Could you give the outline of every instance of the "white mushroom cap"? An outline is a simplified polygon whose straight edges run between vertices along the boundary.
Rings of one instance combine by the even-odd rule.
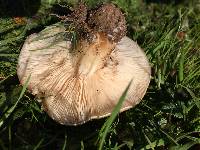
[[[71,41],[66,39],[66,34],[65,27],[60,23],[48,27],[39,33],[37,34],[30,35],[25,42],[19,57],[17,73],[21,83],[24,84],[29,75],[31,74],[28,89],[41,100],[42,105],[44,109],[53,119],[62,124],[69,125],[74,125],[81,124],[92,119],[101,118],[110,115],[123,92],[132,79],[132,82],[125,100],[121,109],[121,112],[133,107],[141,101],[146,91],[150,81],[150,67],[147,59],[142,49],[133,41],[129,37],[124,37],[116,44],[111,44],[102,34],[97,34],[95,41],[90,44],[82,42],[80,47],[78,46],[76,50],[73,50]]]

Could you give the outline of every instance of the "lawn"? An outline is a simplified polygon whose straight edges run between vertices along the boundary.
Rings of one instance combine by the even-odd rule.
[[[200,149],[200,42],[200,0],[112,0],[99,0],[95,1],[89,0],[84,1],[90,9],[104,2],[111,2],[121,8],[126,17],[128,31],[126,35],[135,41],[144,49],[151,65],[151,82],[146,94],[141,103],[133,108],[116,116],[118,107],[111,117],[90,121],[88,123],[78,126],[67,126],[61,125],[52,120],[41,108],[35,97],[26,90],[26,84],[22,87],[19,82],[16,72],[17,61],[20,51],[27,36],[33,33],[39,32],[47,26],[60,21],[60,19],[48,14],[52,13],[60,15],[68,14],[68,8],[76,6],[78,0],[20,0],[0,0],[0,149],[5,150],[17,149],[21,150],[26,149],[48,149],[52,150],[63,149],[75,150],[82,149],[90,150],[101,149],[130,149],[143,150],[148,149],[163,150],[167,149],[174,150]],[[123,97],[119,100],[123,101]]]

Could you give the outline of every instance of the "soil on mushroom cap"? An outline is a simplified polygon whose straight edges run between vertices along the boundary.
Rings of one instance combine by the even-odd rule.
[[[80,3],[68,17],[63,18],[67,21],[72,21],[80,38],[81,38],[85,39],[85,37],[89,37],[87,39],[93,39],[94,37],[94,33],[99,32],[101,32],[108,36],[108,38],[111,42],[115,42],[115,43],[119,42],[126,34],[126,30],[127,31],[125,18],[123,14],[119,8],[118,8],[113,4],[104,4],[96,8],[97,9],[88,10],[87,6],[82,3]]]
[[[88,25],[96,31],[101,32],[106,32],[109,37],[109,39],[115,42],[117,42],[121,40],[126,34],[126,23],[125,18],[120,9],[115,6],[116,5],[110,4],[105,4],[101,6],[96,10],[92,11],[88,19]]]

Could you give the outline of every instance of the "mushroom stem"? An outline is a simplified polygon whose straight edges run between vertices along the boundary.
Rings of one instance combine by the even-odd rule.
[[[80,49],[79,52],[82,53],[78,62],[77,63],[79,67],[78,68],[78,73],[86,75],[90,75],[94,73],[98,70],[104,67],[105,63],[105,62],[107,58],[115,47],[116,44],[112,42],[110,42],[105,34],[101,33],[97,33],[94,40],[93,40],[92,44],[85,41],[82,41],[80,45]]]

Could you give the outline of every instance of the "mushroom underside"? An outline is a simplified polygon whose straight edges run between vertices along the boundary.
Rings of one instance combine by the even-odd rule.
[[[17,73],[21,83],[24,84],[30,74],[31,76],[29,82],[28,89],[32,94],[37,96],[40,100],[44,109],[53,119],[62,124],[71,125],[81,124],[91,119],[100,118],[107,116],[111,113],[123,92],[132,79],[132,83],[129,89],[122,107],[120,111],[126,110],[134,106],[140,102],[146,91],[150,81],[150,67],[147,59],[141,48],[133,41],[127,37],[123,37],[120,42],[117,43],[113,51],[102,60],[98,58],[98,53],[93,58],[90,67],[87,71],[82,71],[80,62],[76,62],[74,58],[79,56],[74,54],[72,49],[73,45],[70,39],[66,39],[66,33],[64,25],[61,22],[48,27],[39,33],[31,35],[27,38],[19,56]],[[96,67],[95,62],[102,63],[101,67]],[[86,58],[91,56],[82,54],[81,57]]]

